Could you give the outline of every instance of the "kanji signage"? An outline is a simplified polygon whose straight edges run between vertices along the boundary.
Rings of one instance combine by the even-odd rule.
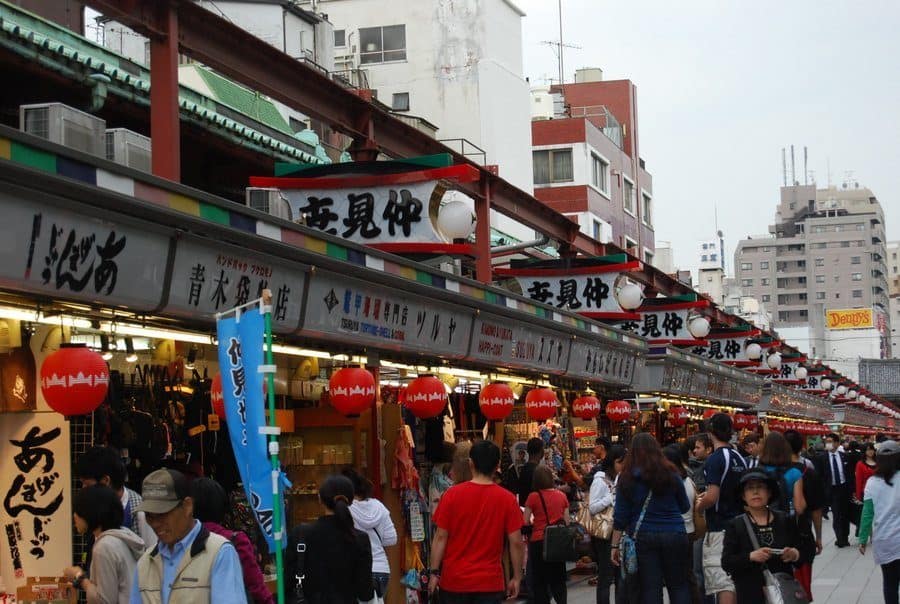
[[[694,340],[693,336],[688,332],[687,323],[689,310],[684,309],[677,310],[641,311],[641,319],[637,321],[631,321],[621,324],[622,329],[630,331],[648,339],[652,342],[659,341]]]
[[[443,303],[398,289],[379,287],[375,284],[323,271],[317,271],[311,276],[302,333],[317,336],[326,336],[353,344],[367,344],[391,350],[400,349],[430,353],[436,356],[458,358],[465,356],[468,347],[474,312],[468,309]]]
[[[31,292],[106,304],[127,306],[132,310],[152,310],[159,306],[164,286],[169,239],[167,235],[149,228],[96,218],[0,191],[0,212],[4,216],[0,230],[4,261],[0,266],[0,285],[8,284]]]
[[[626,347],[620,344],[616,345],[580,339],[576,339],[572,344],[566,375],[593,381],[593,380],[624,385],[629,385],[633,383],[636,372],[641,364],[641,360],[637,351]]]
[[[694,346],[690,350],[692,353],[714,361],[741,361],[748,360],[745,353],[748,337],[726,337],[724,338],[710,338],[707,344]]]
[[[300,321],[306,274],[302,267],[274,261],[227,244],[209,243],[191,238],[178,240],[170,290],[166,312],[176,315],[214,320],[215,314],[261,297],[263,289],[271,290],[273,297],[272,323],[274,331],[284,333],[296,331]]]
[[[474,360],[489,362],[495,365],[522,368],[558,374],[564,373],[568,367],[572,338],[566,334],[536,327],[519,321],[515,321],[487,313],[481,313],[475,321],[471,344],[467,358]]]
[[[0,557],[3,582],[8,589],[23,584],[27,576],[56,576],[62,568],[71,564],[71,510],[69,480],[71,474],[69,459],[69,426],[63,417],[55,413],[7,414],[0,424],[0,442],[6,454],[0,460],[0,494],[3,498],[0,520],[3,529],[0,539],[5,554]]]

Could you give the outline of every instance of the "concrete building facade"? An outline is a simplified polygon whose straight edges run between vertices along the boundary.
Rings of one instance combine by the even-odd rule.
[[[887,263],[889,282],[889,313],[891,320],[891,358],[900,358],[900,241],[888,242],[886,249]]]
[[[532,90],[533,120],[531,125],[533,152],[535,196],[554,209],[573,218],[585,233],[603,242],[613,242],[647,263],[653,263],[655,243],[652,178],[639,151],[636,87],[630,80],[602,81],[599,69],[580,70],[575,83]]]
[[[791,342],[812,355],[826,358],[887,357],[890,329],[887,257],[882,206],[870,189],[853,186],[831,187],[817,190],[814,184],[782,187],[775,225],[770,226],[770,235],[740,240],[735,253],[735,272],[737,283],[746,294],[758,299],[772,309],[773,325],[781,334],[787,330],[808,329],[808,335]],[[855,329],[852,337],[827,332],[824,316],[828,310],[872,308],[875,326],[866,335]]]

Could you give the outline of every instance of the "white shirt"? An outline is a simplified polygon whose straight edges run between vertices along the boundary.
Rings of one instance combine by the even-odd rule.
[[[695,531],[694,519],[693,516],[696,498],[696,487],[693,481],[690,477],[685,477],[683,481],[686,494],[690,504],[690,509],[682,515],[684,520],[685,528],[686,533],[690,534]]]
[[[867,481],[864,494],[864,500],[872,499],[874,514],[872,533],[872,546],[874,561],[878,566],[900,559],[900,474],[895,474],[892,486],[887,485],[881,476],[873,476]]]
[[[595,474],[590,488],[589,497],[589,510],[592,515],[600,513],[613,504],[613,494],[609,487],[604,472],[598,470]]]

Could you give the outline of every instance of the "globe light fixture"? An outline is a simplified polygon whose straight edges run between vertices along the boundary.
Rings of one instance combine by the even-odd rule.
[[[808,371],[805,367],[801,366],[795,371],[795,375],[797,379],[802,380],[806,379],[808,375]]]
[[[746,354],[749,360],[759,360],[762,355],[762,348],[759,344],[754,342],[747,345],[746,350]]]
[[[452,240],[461,239],[467,239],[474,231],[477,220],[473,210],[465,201],[457,200],[445,204],[440,208],[437,221],[437,225],[439,229],[447,238]]]
[[[847,387],[843,385],[839,385],[836,390],[837,394],[840,396],[844,396],[847,392]]]
[[[847,393],[847,398],[851,399],[852,400],[857,398],[858,394],[856,390],[850,389]]]
[[[826,390],[830,390],[832,385],[832,381],[829,378],[825,378],[821,380],[820,384],[822,389]]]
[[[782,361],[781,353],[775,352],[767,357],[766,362],[769,368],[775,370],[780,369]]]
[[[616,298],[621,308],[628,311],[636,309],[641,305],[644,299],[643,293],[640,287],[632,282],[619,288],[616,293]]]
[[[709,321],[706,317],[700,316],[696,316],[688,321],[688,330],[693,337],[697,339],[702,339],[709,335],[711,326]]]

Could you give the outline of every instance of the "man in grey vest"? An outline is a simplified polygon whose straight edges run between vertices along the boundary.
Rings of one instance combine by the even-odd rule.
[[[159,539],[157,546],[143,554],[138,562],[129,604],[247,604],[240,563],[236,550],[225,538],[207,531],[193,516],[193,503],[185,476],[176,470],[162,469],[151,473],[143,480],[142,491],[143,500],[137,510],[145,512],[146,520]]]

